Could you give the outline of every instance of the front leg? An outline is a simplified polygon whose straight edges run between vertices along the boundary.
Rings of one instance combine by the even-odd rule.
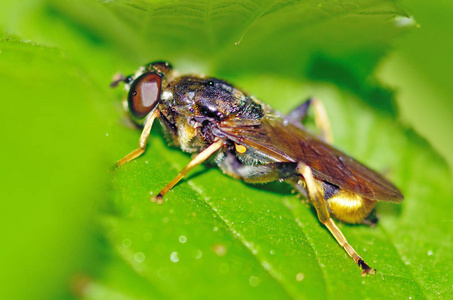
[[[335,238],[340,245],[348,254],[358,265],[362,270],[362,276],[365,276],[367,274],[375,274],[375,269],[370,268],[347,241],[343,234],[330,217],[325,200],[321,193],[311,170],[306,164],[299,162],[297,168],[298,173],[302,175],[305,182],[309,197],[311,201],[317,212],[318,218],[322,224],[324,224]]]
[[[151,131],[152,125],[156,117],[159,117],[160,113],[160,111],[156,109],[148,118],[145,124],[140,137],[139,142],[138,148],[133,151],[121,159],[117,162],[117,167],[119,167],[126,163],[127,163],[143,154],[145,151],[148,139]]]

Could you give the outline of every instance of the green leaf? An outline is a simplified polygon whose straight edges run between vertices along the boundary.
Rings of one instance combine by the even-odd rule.
[[[19,253],[32,253],[39,264],[25,260],[15,270],[29,270],[43,278],[48,270],[63,285],[79,263],[94,265],[76,282],[75,291],[83,299],[242,298],[316,299],[353,298],[447,298],[451,297],[451,201],[451,178],[445,163],[418,135],[396,120],[391,94],[369,79],[377,61],[384,55],[392,40],[408,28],[395,21],[395,17],[407,17],[394,1],[237,1],[216,2],[142,1],[24,1],[22,5],[6,5],[0,23],[1,29],[40,43],[31,45],[23,40],[5,40],[0,45],[4,97],[18,102],[8,102],[6,121],[12,125],[18,116],[11,112],[23,112],[19,132],[27,132],[31,123],[36,141],[30,149],[42,149],[27,155],[27,143],[12,131],[1,132],[6,144],[19,145],[3,155],[21,154],[20,171],[32,165],[47,153],[58,153],[32,169],[35,187],[43,187],[34,198],[42,207],[36,218],[47,213],[43,220],[57,218],[63,226],[40,227],[27,231],[31,237],[44,232],[50,237],[30,248],[20,233],[6,236],[19,243]],[[107,90],[112,75],[119,70],[132,74],[141,63],[165,58],[181,71],[204,72],[226,78],[282,112],[287,112],[313,94],[324,102],[333,126],[335,145],[389,177],[401,188],[407,199],[400,205],[380,203],[378,210],[381,218],[378,227],[339,225],[353,247],[379,272],[363,279],[357,267],[318,221],[315,213],[283,184],[248,185],[225,176],[217,169],[200,166],[170,192],[162,207],[149,202],[150,192],[157,193],[190,160],[189,156],[166,145],[157,126],[153,129],[147,153],[143,156],[114,172],[111,185],[89,184],[103,181],[102,170],[135,148],[140,134],[120,112],[121,90]],[[46,247],[54,240],[70,242],[72,251],[56,250],[58,254],[91,253],[76,240],[68,224],[87,225],[75,208],[94,206],[92,199],[99,198],[99,211],[95,217],[102,242],[93,243],[100,252],[101,266],[81,258],[68,261],[67,256],[56,256]],[[49,283],[37,280],[29,293],[21,291],[24,298],[32,297],[31,291],[41,286],[41,296],[50,290]],[[16,208],[25,216],[32,216],[35,208],[16,200]],[[17,271],[9,294],[20,287]],[[57,130],[50,135],[42,134],[51,123]],[[9,164],[4,177],[13,174],[14,166]],[[12,180],[8,184],[18,190],[23,186]],[[30,195],[17,194],[19,199],[29,199]],[[7,271],[14,270],[15,264],[9,263]],[[51,191],[55,186],[60,187],[58,194]],[[7,218],[7,224],[14,224],[14,218]]]
[[[0,41],[0,89],[2,93],[1,109],[2,129],[0,133],[2,144],[0,153],[3,160],[0,172],[2,196],[1,210],[3,214],[0,232],[3,242],[0,252],[3,282],[1,295],[6,298],[25,299],[56,298],[65,293],[68,279],[79,268],[86,267],[93,256],[89,249],[89,222],[93,212],[93,202],[102,196],[100,188],[107,180],[104,170],[109,164],[98,155],[104,151],[98,140],[103,137],[97,110],[99,106],[93,101],[99,97],[98,90],[85,80],[83,71],[60,51],[8,36],[1,36]],[[27,289],[21,288],[27,281]]]
[[[102,2],[85,0],[72,3],[57,1],[29,1],[41,8],[41,14],[32,14],[30,9],[5,9],[6,24],[18,24],[22,34],[62,46],[73,55],[84,61],[99,59],[104,55],[86,55],[86,49],[77,43],[85,41],[97,48],[107,52],[113,49],[122,55],[122,60],[129,60],[145,64],[152,58],[163,58],[180,64],[183,70],[199,70],[234,75],[240,73],[266,73],[304,76],[311,71],[317,59],[324,58],[335,61],[339,65],[346,66],[360,78],[369,75],[379,58],[383,55],[393,39],[414,25],[402,9],[393,0],[367,0],[359,2],[347,0],[299,1],[210,1],[108,1]],[[23,23],[17,22],[18,17],[23,19]],[[400,22],[406,18],[409,22]]]
[[[284,187],[247,185],[226,177],[219,170],[200,168],[171,191],[162,207],[149,203],[149,192],[158,192],[189,161],[189,157],[165,146],[157,133],[153,135],[146,155],[116,171],[115,182],[115,214],[106,216],[104,222],[112,243],[123,258],[137,273],[170,297],[186,294],[204,298],[214,295],[221,298],[242,297],[299,298],[330,298],[351,293],[357,298],[430,298],[447,293],[451,239],[444,234],[449,226],[449,212],[444,209],[450,199],[449,175],[442,160],[432,153],[429,146],[395,121],[371,111],[353,95],[341,91],[330,85],[305,85],[287,79],[271,79],[286,91],[292,86],[299,86],[293,94],[316,95],[324,101],[332,120],[337,145],[383,173],[385,169],[407,197],[402,205],[384,204],[379,206],[380,224],[375,228],[341,225],[341,229],[352,244],[379,273],[362,279],[357,268],[318,221],[314,212],[305,206]],[[218,247],[225,248],[226,255],[218,255]],[[253,82],[245,80],[241,82],[253,87]],[[260,86],[266,79],[258,78]]]

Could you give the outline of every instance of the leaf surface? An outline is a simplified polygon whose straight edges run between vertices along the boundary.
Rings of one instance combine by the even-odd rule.
[[[107,243],[98,245],[105,254],[100,272],[80,291],[83,299],[213,299],[249,298],[316,299],[451,298],[451,217],[447,208],[451,208],[450,174],[443,161],[421,137],[397,121],[391,93],[368,80],[376,63],[386,52],[392,40],[409,27],[397,20],[408,17],[394,1],[366,1],[194,1],[190,2],[170,1],[24,1],[28,6],[3,9],[2,28],[14,28],[14,32],[24,38],[38,42],[45,46],[27,49],[31,54],[59,51],[72,63],[70,67],[58,60],[47,60],[56,74],[64,70],[88,85],[75,85],[61,93],[89,98],[92,109],[81,118],[73,115],[67,128],[77,129],[77,120],[93,117],[101,122],[102,139],[86,140],[81,145],[103,145],[102,160],[113,162],[135,148],[140,134],[121,112],[119,101],[123,94],[120,90],[108,91],[108,82],[117,70],[132,74],[140,64],[159,59],[169,59],[178,70],[215,75],[229,80],[282,112],[288,112],[310,96],[316,96],[324,102],[332,123],[336,146],[386,175],[400,187],[406,197],[401,205],[381,203],[378,207],[380,222],[377,227],[339,225],[349,242],[379,273],[362,279],[358,269],[318,221],[315,213],[283,184],[248,185],[225,176],[218,169],[199,166],[167,195],[163,206],[149,203],[150,192],[156,193],[188,163],[190,156],[166,145],[157,126],[153,129],[146,155],[116,171],[100,202],[107,201],[95,219],[101,224],[100,233]],[[18,67],[12,80],[19,87],[21,71],[28,69],[23,59]],[[73,77],[58,76],[61,86],[73,81]],[[50,99],[41,91],[38,98],[49,105]],[[88,136],[98,134],[84,129]],[[41,88],[52,93],[50,86]],[[78,156],[75,161],[86,162]]]

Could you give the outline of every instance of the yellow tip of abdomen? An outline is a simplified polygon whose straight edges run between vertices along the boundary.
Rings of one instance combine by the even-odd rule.
[[[327,199],[327,204],[331,213],[337,220],[348,223],[360,223],[370,214],[376,203],[376,202],[362,197],[352,192],[345,190],[340,190],[331,197],[332,198]]]

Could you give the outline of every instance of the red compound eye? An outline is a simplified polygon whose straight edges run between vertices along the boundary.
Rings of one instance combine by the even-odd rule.
[[[132,84],[129,91],[128,100],[129,110],[135,117],[140,119],[143,118],[153,110],[157,104],[160,98],[161,89],[162,81],[161,77],[155,73],[144,73],[135,80]]]

